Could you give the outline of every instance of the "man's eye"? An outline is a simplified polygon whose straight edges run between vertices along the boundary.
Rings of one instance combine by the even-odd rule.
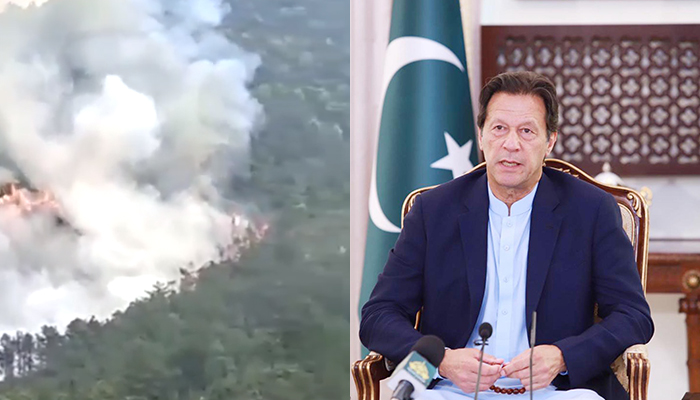
[[[529,134],[533,132],[529,129],[527,128],[526,128],[523,129],[524,132]]]
[[[496,126],[495,127],[496,130],[501,130],[505,129],[505,127],[501,125],[498,125]]]

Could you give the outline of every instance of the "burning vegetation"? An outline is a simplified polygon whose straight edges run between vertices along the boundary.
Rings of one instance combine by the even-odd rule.
[[[38,211],[47,211],[56,214],[58,218],[62,212],[60,206],[52,192],[43,190],[34,190],[21,186],[18,182],[4,183],[0,188],[0,208],[6,211],[18,214],[23,215]]]
[[[82,233],[70,224],[64,209],[52,191],[29,188],[24,186],[17,182],[11,182],[0,185],[0,214],[3,218],[14,217],[26,217],[39,213],[49,213],[55,220],[57,226],[67,226],[73,228],[78,235]],[[229,244],[219,248],[219,258],[211,262],[222,262],[231,261],[236,262],[240,259],[241,254],[264,239],[269,229],[269,223],[262,220],[254,220],[247,217],[243,213],[233,212],[231,216],[231,240]],[[184,271],[193,272],[199,268],[190,263]]]

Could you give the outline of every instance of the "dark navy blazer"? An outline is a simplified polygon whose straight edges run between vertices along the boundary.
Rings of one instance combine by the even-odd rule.
[[[533,310],[537,310],[536,344],[553,344],[561,348],[569,375],[557,377],[553,383],[560,389],[591,388],[607,399],[623,399],[628,396],[610,369],[610,364],[631,345],[646,343],[651,339],[654,329],[637,270],[632,246],[622,227],[619,207],[611,195],[568,174],[545,167],[533,203],[527,264],[526,303],[528,334],[530,329]],[[396,363],[402,360],[421,336],[431,334],[440,337],[450,349],[464,347],[476,323],[483,298],[487,265],[488,202],[486,170],[479,170],[450,181],[420,195],[405,218],[403,228],[369,300],[363,307],[360,328],[360,339],[367,349],[379,352]],[[415,314],[423,307],[420,332],[414,329]],[[599,305],[600,323],[594,324],[594,303]]]

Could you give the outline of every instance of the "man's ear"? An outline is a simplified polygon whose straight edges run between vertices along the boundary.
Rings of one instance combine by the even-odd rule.
[[[481,140],[482,140],[482,133],[481,129],[477,127],[477,133],[476,131],[478,145],[480,151],[483,151]]]
[[[549,138],[547,149],[547,153],[546,153],[545,157],[550,154],[557,140],[558,136],[558,132],[556,131],[554,132],[552,132]]]

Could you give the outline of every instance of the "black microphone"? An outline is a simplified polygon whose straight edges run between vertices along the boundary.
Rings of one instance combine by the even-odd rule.
[[[427,389],[445,355],[445,346],[443,341],[436,336],[430,335],[426,335],[419,339],[411,349],[410,353],[404,359],[396,368],[387,384],[390,389],[394,390],[392,395],[391,400],[407,400],[418,397],[421,393]]]
[[[480,353],[480,357],[478,369],[474,400],[478,400],[479,387],[480,385],[481,369],[483,362],[483,356],[484,348],[487,343],[488,337],[489,339],[493,332],[493,328],[491,324],[486,321],[479,326],[478,333],[481,338],[480,340],[475,340],[474,345],[481,346]]]
[[[487,321],[486,323],[482,323],[479,328],[479,335],[483,340],[487,340],[492,335],[493,329],[491,325]]]
[[[536,324],[536,315],[537,315],[536,311],[533,311],[532,323],[531,327],[530,338],[530,350],[531,348],[529,363],[529,371],[530,387],[531,385],[530,392],[530,400],[534,399],[533,398],[532,382],[533,376],[533,356],[535,344]]]

